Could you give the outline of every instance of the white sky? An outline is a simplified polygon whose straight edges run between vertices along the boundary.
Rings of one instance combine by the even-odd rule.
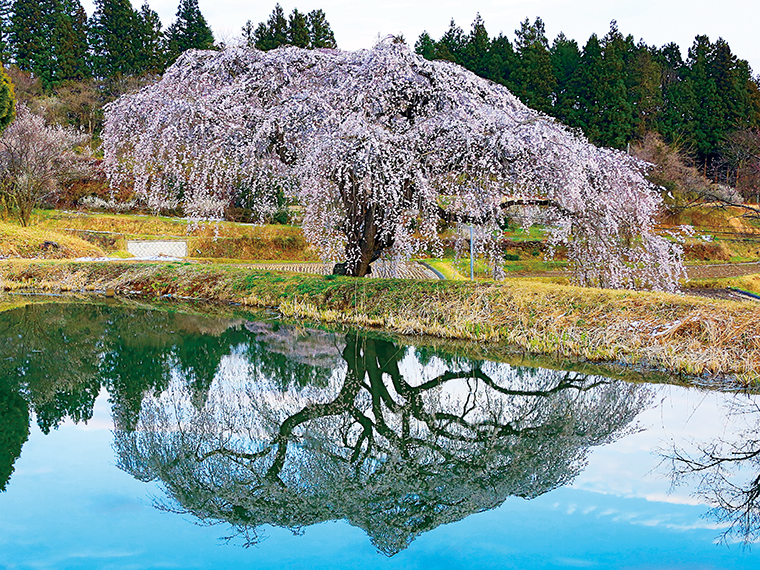
[[[324,10],[341,49],[353,50],[371,47],[379,35],[402,33],[411,46],[424,29],[437,40],[447,28],[452,17],[467,32],[477,12],[481,13],[491,38],[502,31],[514,41],[514,31],[522,20],[539,16],[544,20],[550,42],[561,30],[582,47],[593,31],[601,37],[608,31],[610,20],[616,19],[621,32],[658,46],[673,41],[681,46],[684,57],[696,34],[706,34],[713,41],[720,37],[726,39],[736,55],[749,61],[755,74],[760,73],[760,42],[757,37],[760,24],[760,0],[475,0],[467,1],[437,0],[420,0],[413,2],[399,0],[357,1],[345,0],[280,0],[287,15],[295,6],[304,13],[318,8]],[[267,19],[277,0],[255,3],[245,0],[199,0],[200,8],[218,38],[227,39],[240,35],[240,28],[249,18],[254,24]],[[179,0],[148,0],[151,7],[158,12],[165,27],[171,24]],[[90,0],[83,0],[84,7],[90,15],[93,9]],[[134,6],[139,7],[143,0],[132,0]]]

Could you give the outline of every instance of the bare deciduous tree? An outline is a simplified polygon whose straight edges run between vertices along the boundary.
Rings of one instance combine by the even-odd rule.
[[[676,445],[662,453],[664,462],[670,469],[670,476],[675,486],[687,480],[696,480],[696,494],[704,499],[711,507],[710,516],[726,528],[721,538],[725,541],[732,537],[737,537],[746,545],[756,543],[760,536],[760,406],[754,397],[743,402],[738,397],[733,406],[732,415],[736,420],[740,416],[751,425],[732,438],[719,437],[712,441],[698,443],[695,450],[689,451],[682,446]]]
[[[42,117],[34,114],[23,104],[19,104],[15,121],[5,130],[0,138],[0,190],[17,213],[22,225],[28,227],[33,208],[57,191],[60,183],[74,176],[82,175],[88,168],[87,163],[75,152],[75,148],[85,142],[89,136],[60,126],[48,126]]]
[[[727,138],[723,145],[723,158],[736,174],[736,187],[747,201],[754,200],[754,204],[744,204],[747,214],[753,217],[760,217],[760,129],[754,128],[732,132]]]

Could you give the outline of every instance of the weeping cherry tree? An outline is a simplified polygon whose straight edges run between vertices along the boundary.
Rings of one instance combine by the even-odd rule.
[[[263,218],[277,208],[276,193],[281,190],[304,207],[303,233],[328,261],[340,261],[335,271],[362,277],[382,254],[400,261],[428,248],[440,254],[439,223],[473,225],[478,249],[498,269],[500,235],[505,222],[517,219],[524,227],[539,224],[548,229],[550,249],[565,245],[579,283],[617,288],[653,288],[673,291],[683,270],[680,247],[655,234],[652,223],[662,201],[656,189],[645,179],[646,164],[622,152],[592,146],[586,139],[545,115],[526,107],[506,89],[449,62],[425,60],[391,39],[363,51],[307,50],[289,47],[265,52],[247,49],[186,52],[159,82],[108,105],[104,133],[105,163],[112,185],[131,184],[151,209],[181,206],[189,218],[219,219],[232,199],[243,191],[254,197],[257,214]]]

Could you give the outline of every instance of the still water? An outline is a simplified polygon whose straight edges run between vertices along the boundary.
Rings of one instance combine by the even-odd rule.
[[[0,568],[86,569],[133,568],[758,568],[758,497],[760,493],[760,412],[757,396],[623,380],[474,359],[452,350],[407,346],[385,338],[296,327],[253,314],[208,314],[128,303],[34,302],[0,314]]]

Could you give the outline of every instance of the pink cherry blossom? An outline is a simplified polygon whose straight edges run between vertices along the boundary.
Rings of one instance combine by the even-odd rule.
[[[219,219],[232,199],[243,190],[256,197],[257,214],[263,217],[276,209],[275,191],[280,188],[304,208],[303,230],[307,239],[318,248],[325,260],[344,261],[347,274],[362,275],[381,254],[400,261],[428,249],[440,253],[439,222],[475,225],[478,253],[488,258],[499,273],[501,228],[507,219],[518,219],[526,227],[539,224],[547,229],[550,247],[565,246],[579,284],[619,288],[653,288],[674,291],[683,272],[681,247],[654,233],[654,218],[661,205],[660,193],[645,178],[647,164],[619,151],[594,147],[579,133],[522,104],[510,91],[449,62],[424,60],[402,44],[389,40],[363,51],[307,50],[290,47],[264,52],[247,49],[186,52],[158,82],[108,105],[104,133],[105,163],[112,185],[130,183],[151,208],[182,206],[189,218]]]

